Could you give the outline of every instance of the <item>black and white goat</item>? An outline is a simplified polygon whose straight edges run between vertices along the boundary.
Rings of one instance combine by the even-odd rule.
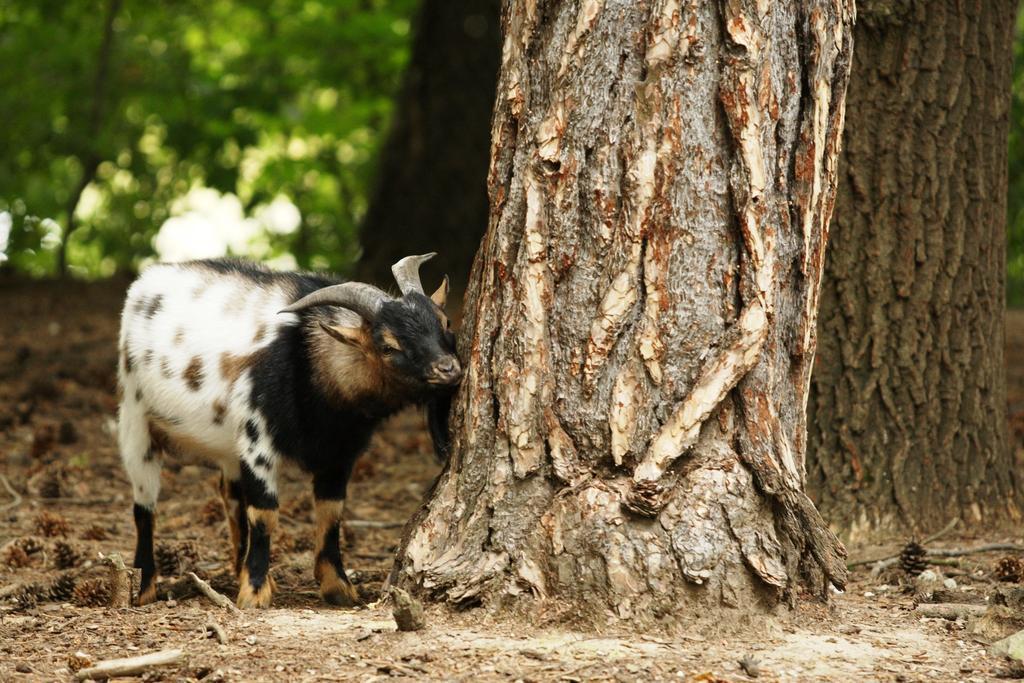
[[[321,275],[275,272],[242,261],[218,260],[153,265],[130,287],[121,319],[119,374],[120,387],[119,448],[133,491],[137,543],[135,564],[142,572],[140,605],[155,600],[154,513],[160,487],[162,454],[190,454],[214,460],[222,469],[221,491],[230,525],[241,607],[266,607],[270,602],[274,584],[269,574],[270,540],[278,519],[277,473],[283,458],[294,462],[312,474],[317,527],[315,570],[322,597],[331,604],[354,605],[357,596],[345,573],[339,548],[339,528],[350,472],[380,420],[407,404],[445,402],[462,374],[444,307],[448,288],[447,277],[432,297],[424,294],[417,269],[433,254],[403,258],[392,269],[403,295],[396,298],[369,284],[338,281]],[[442,416],[432,416],[436,441]]]

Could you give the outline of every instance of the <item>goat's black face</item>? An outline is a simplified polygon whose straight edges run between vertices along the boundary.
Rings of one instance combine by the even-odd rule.
[[[455,340],[443,311],[427,296],[417,293],[409,293],[401,298],[383,304],[372,326],[373,345],[385,363],[394,373],[411,382],[441,388],[455,386],[462,378],[462,369],[455,353]]]

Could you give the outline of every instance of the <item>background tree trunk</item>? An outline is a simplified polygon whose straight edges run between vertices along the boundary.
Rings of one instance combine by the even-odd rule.
[[[819,357],[814,371],[810,403],[808,486],[826,520],[852,535],[875,528],[936,529],[956,515],[977,522],[1016,509],[1019,480],[1006,437],[1003,333],[1008,118],[1015,2],[1011,0],[860,2],[849,109],[836,208],[822,292]]]
[[[407,254],[439,251],[436,265],[451,276],[453,286],[461,293],[487,221],[486,175],[489,144],[489,120],[494,97],[500,51],[499,0],[424,0],[418,19],[410,64],[396,106],[393,127],[381,157],[378,182],[360,232],[364,255],[359,266],[360,276],[371,281],[390,281],[390,265]]]
[[[845,582],[844,551],[803,493],[804,410],[814,349],[818,287],[832,202],[852,35],[853,3],[842,0],[723,0],[719,2],[580,0],[573,2],[510,1],[503,12],[504,41],[489,172],[490,224],[471,276],[460,342],[468,372],[454,403],[453,454],[427,505],[408,527],[391,580],[454,603],[489,601],[529,593],[571,605],[572,614],[602,622],[609,614],[642,622],[675,619],[690,608],[724,604],[765,610],[804,586],[818,593]]]

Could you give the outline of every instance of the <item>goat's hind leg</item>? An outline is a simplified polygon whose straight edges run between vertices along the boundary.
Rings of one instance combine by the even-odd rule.
[[[226,467],[222,472],[220,483],[220,492],[224,508],[225,515],[228,521],[231,538],[234,567],[236,577],[240,576],[245,560],[248,546],[249,528],[246,507],[246,501],[240,478],[240,474],[237,470],[231,473]]]
[[[137,536],[134,567],[141,569],[141,583],[138,604],[143,605],[156,601],[156,569],[153,543],[155,510],[160,488],[161,463],[153,444],[144,410],[136,397],[127,394],[120,407],[118,427],[118,438],[121,457],[127,475],[131,483],[134,502],[133,513]]]

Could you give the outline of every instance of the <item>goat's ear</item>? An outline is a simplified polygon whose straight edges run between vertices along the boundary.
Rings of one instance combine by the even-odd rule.
[[[449,290],[449,279],[446,274],[441,284],[435,292],[430,297],[433,302],[442,309],[445,307]]]
[[[367,334],[362,326],[355,327],[339,325],[331,325],[321,322],[319,326],[329,335],[340,342],[359,347],[365,347],[369,339]]]

